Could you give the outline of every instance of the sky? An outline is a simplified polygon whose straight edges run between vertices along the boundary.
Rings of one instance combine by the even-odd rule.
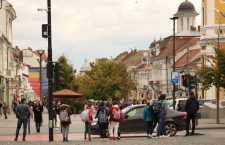
[[[86,58],[89,61],[93,61],[97,58],[114,58],[121,53],[132,49],[143,50],[147,50],[151,42],[155,39],[157,40],[161,37],[163,38],[173,34],[172,26],[172,22],[169,18],[173,16],[177,11],[178,7],[184,0],[52,0],[52,42],[53,60],[57,60],[58,57],[64,54],[70,61],[71,64],[79,71]],[[41,37],[41,25],[47,23],[47,13],[44,11],[38,11],[38,8],[47,8],[47,0],[8,0],[13,6],[16,12],[17,17],[13,22],[13,45],[23,49],[30,47],[34,50],[41,49],[45,49],[47,53],[47,40]],[[197,18],[197,25],[201,25],[201,0],[188,0],[194,4],[196,11],[200,14]]]

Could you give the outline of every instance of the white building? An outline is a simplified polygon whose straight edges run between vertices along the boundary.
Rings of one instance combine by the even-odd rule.
[[[13,21],[16,17],[16,13],[12,5],[5,0],[1,0],[0,11],[0,102],[3,101],[7,103],[8,104],[10,104],[10,96],[11,96],[9,87],[10,81],[14,76],[12,71],[13,69],[13,60],[14,62],[13,51],[14,49],[12,48],[13,44],[12,33],[12,23]]]

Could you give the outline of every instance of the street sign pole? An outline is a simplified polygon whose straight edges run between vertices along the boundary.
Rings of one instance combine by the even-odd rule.
[[[52,75],[53,77],[52,72],[52,42],[51,25],[51,0],[47,0],[47,13],[48,19],[47,17],[48,21],[48,66],[47,64],[48,68],[47,70],[48,72],[48,96],[49,94],[48,99],[48,104],[49,120],[49,141],[53,141],[54,140],[53,137],[53,122],[52,105]]]

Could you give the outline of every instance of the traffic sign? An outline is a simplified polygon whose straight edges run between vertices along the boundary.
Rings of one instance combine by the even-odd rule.
[[[176,71],[172,71],[171,74],[171,83],[174,84],[178,84],[179,78],[179,73]]]

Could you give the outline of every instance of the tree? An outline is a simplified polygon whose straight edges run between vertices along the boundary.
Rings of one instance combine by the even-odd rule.
[[[204,90],[209,89],[213,84],[216,88],[216,92],[217,108],[217,123],[219,123],[219,98],[220,88],[225,88],[225,50],[224,45],[220,45],[219,38],[218,39],[216,42],[213,42],[211,43],[215,51],[215,55],[213,56],[208,56],[206,59],[209,65],[205,66],[204,64],[197,72],[198,76],[199,76]]]
[[[70,64],[68,59],[63,55],[58,58],[57,63],[59,63],[60,67],[60,70],[58,71],[63,72],[59,74],[60,79],[59,83],[55,84],[54,85],[54,91],[64,89],[72,89],[72,90],[74,89],[73,82],[75,78],[75,69],[74,69],[72,64]]]
[[[102,100],[103,99],[107,99],[112,97],[115,101],[121,98],[125,98],[129,97],[130,91],[135,89],[135,84],[131,77],[127,72],[127,68],[124,63],[120,62],[117,62],[105,59],[101,59],[97,64],[91,64],[92,70],[86,73],[85,75],[77,77],[76,82],[76,83],[79,87],[78,88],[79,92],[84,94],[85,96],[89,98]]]

